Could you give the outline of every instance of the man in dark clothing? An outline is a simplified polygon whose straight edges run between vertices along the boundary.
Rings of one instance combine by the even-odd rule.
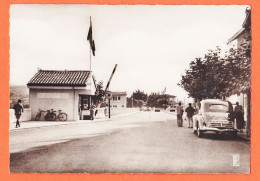
[[[235,116],[237,124],[237,129],[241,130],[239,131],[242,132],[242,130],[244,127],[244,114],[242,106],[238,104],[240,103],[236,102],[235,111]]]
[[[191,105],[191,103],[189,103],[189,107],[186,108],[185,112],[187,112],[187,116],[189,124],[189,128],[192,128],[193,126],[192,122],[192,118],[194,114],[195,110]],[[190,124],[191,121],[191,126]]]
[[[182,117],[183,113],[183,109],[181,105],[181,103],[178,104],[180,105],[176,107],[177,115],[177,123],[178,127],[182,127],[183,125],[183,118]]]
[[[15,111],[15,115],[17,120],[16,123],[16,128],[19,127],[20,127],[19,118],[20,120],[21,115],[24,110],[23,105],[20,103],[23,102],[19,99],[17,103],[18,104],[15,104],[13,108]]]

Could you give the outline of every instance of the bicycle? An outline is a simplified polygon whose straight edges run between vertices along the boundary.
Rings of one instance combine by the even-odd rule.
[[[63,112],[61,111],[63,110],[58,110],[58,114],[57,117],[55,113],[56,118],[60,119],[58,120],[61,121],[66,121],[67,119],[67,114]],[[54,112],[56,112],[55,110]]]
[[[44,118],[45,118],[46,121],[55,121],[56,119],[56,115],[53,110],[52,108],[51,110],[47,110],[47,113]]]
[[[36,114],[35,119],[37,122],[41,117],[42,116],[46,117],[45,116],[43,113],[47,112],[45,111],[44,111],[40,109],[39,108],[39,112]]]

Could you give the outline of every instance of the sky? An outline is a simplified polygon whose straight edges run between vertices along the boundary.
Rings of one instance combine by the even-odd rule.
[[[27,5],[18,4],[10,6],[10,84],[21,85],[26,85],[39,68],[45,70],[90,70],[90,47],[87,37],[91,15],[92,20],[93,36],[96,48],[96,56],[91,56],[92,70],[98,82],[103,81],[105,87],[115,65],[119,64],[110,84],[110,91],[126,91],[129,97],[133,91],[139,89],[149,94],[153,92],[162,92],[166,86],[166,93],[175,95],[181,99],[187,96],[186,92],[177,85],[185,71],[189,67],[189,63],[197,57],[201,57],[210,49],[214,49],[218,46],[224,46],[231,37],[240,29],[245,18],[245,11],[248,6],[230,5],[221,6],[175,5]]]

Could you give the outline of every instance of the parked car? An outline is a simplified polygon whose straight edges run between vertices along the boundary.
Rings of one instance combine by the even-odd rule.
[[[149,107],[143,107],[143,111],[150,111]]]
[[[202,101],[201,100],[200,108],[197,114],[193,116],[193,133],[197,133],[198,137],[202,137],[204,133],[209,131],[217,133],[222,133],[227,132],[231,134],[235,137],[237,136],[237,128],[236,130],[234,126],[233,111],[232,106],[228,101],[224,101],[216,99],[207,99]]]
[[[155,112],[160,112],[160,108],[155,108]]]

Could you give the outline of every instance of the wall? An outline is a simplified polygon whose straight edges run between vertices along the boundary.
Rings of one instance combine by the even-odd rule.
[[[249,41],[250,39],[251,34],[250,33],[248,30],[245,30],[237,39],[237,48],[240,49],[250,48],[251,46],[251,41]]]
[[[115,108],[126,108],[126,106],[127,100],[126,95],[121,95],[123,94],[118,95],[114,94],[116,95],[112,95],[117,97],[120,96],[120,100],[113,100],[113,97],[110,101],[110,104],[113,109],[115,107],[112,107],[116,105],[117,107]],[[124,107],[122,107],[123,104]]]
[[[53,90],[47,89],[32,89],[31,87],[29,94],[30,100],[31,116],[31,120],[34,120],[36,115],[39,110],[40,109],[45,111],[50,109],[54,109],[55,111],[62,110],[62,112],[66,112],[68,116],[67,120],[76,120],[75,109],[74,107],[75,103],[74,101],[75,97],[74,91],[70,89],[66,90],[62,89]],[[43,115],[40,119],[40,120],[44,120],[44,119]]]
[[[139,111],[139,108],[111,108],[110,113],[111,111],[111,116],[114,115],[122,114],[127,113],[135,112]]]
[[[26,121],[32,120],[31,119],[31,109],[24,109],[24,111],[21,116],[20,119],[21,122]],[[16,122],[16,118],[14,114],[14,109],[9,109],[9,119],[10,123]]]

